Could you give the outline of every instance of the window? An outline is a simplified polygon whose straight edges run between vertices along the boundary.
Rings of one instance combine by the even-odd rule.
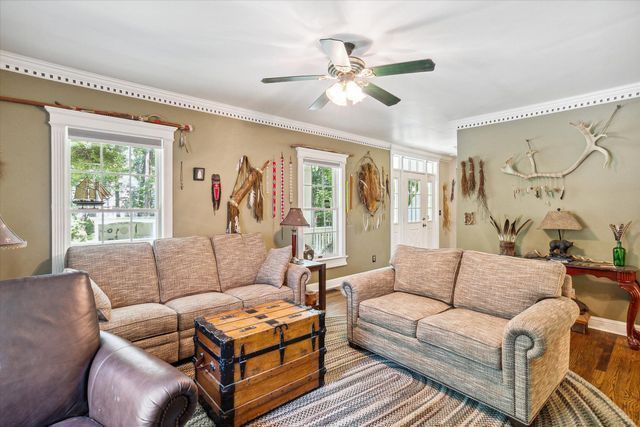
[[[408,186],[408,202],[407,217],[408,223],[416,223],[421,221],[421,180],[409,179],[407,180]]]
[[[392,195],[393,199],[393,224],[398,224],[399,220],[399,193],[398,178],[394,176],[393,181],[393,191]]]
[[[175,128],[55,108],[47,107],[50,116],[52,155],[52,267],[53,273],[62,271],[66,251],[69,246],[85,244],[107,244],[113,242],[147,241],[172,235],[172,147]]]
[[[70,245],[116,241],[151,240],[158,237],[158,223],[160,216],[157,202],[159,185],[156,162],[158,149],[154,147],[110,143],[85,139],[69,138],[70,152],[69,197]],[[95,197],[98,204],[85,200],[87,196]],[[96,189],[102,190],[105,197],[101,198],[99,190],[96,194]]]
[[[302,252],[307,245],[313,249],[315,258],[325,260],[329,268],[346,264],[345,223],[344,205],[345,201],[344,184],[346,155],[303,148],[297,148],[299,185],[298,197],[299,203],[310,226],[301,228],[302,237],[298,253]]]

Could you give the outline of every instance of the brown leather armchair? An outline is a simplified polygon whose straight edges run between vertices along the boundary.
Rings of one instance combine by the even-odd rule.
[[[88,276],[84,273],[68,273],[56,275],[27,277],[0,282],[0,412],[3,426],[41,426],[45,425],[66,426],[181,426],[190,418],[196,408],[197,390],[193,381],[170,365],[147,353],[123,339],[99,330],[94,300]]]

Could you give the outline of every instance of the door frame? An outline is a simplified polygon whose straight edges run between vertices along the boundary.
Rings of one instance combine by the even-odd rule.
[[[439,186],[440,178],[440,164],[441,156],[431,153],[405,148],[399,149],[395,147],[391,149],[389,158],[390,182],[393,186],[394,178],[398,178],[398,187],[400,191],[403,182],[404,174],[410,172],[404,172],[401,165],[401,169],[393,169],[393,162],[394,156],[408,157],[421,160],[435,162],[437,166],[434,176],[433,203],[433,211],[431,244],[435,249],[440,247],[439,235],[440,233],[440,190]],[[390,250],[393,255],[396,243],[394,235],[402,236],[403,230],[403,221],[399,219],[398,224],[394,224],[393,219],[393,188],[391,188],[390,213]],[[402,198],[399,194],[399,216],[402,215]],[[426,186],[423,190],[426,198],[427,187]]]

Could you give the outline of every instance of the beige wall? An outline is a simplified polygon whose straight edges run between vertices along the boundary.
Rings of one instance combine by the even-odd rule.
[[[551,209],[560,208],[574,212],[584,227],[581,231],[567,232],[565,237],[575,243],[571,253],[599,260],[611,261],[611,250],[616,245],[608,226],[611,222],[618,224],[632,220],[633,224],[623,241],[627,251],[627,264],[640,266],[640,119],[640,100],[624,102],[609,129],[609,137],[599,144],[611,152],[612,162],[609,168],[603,169],[603,155],[592,153],[577,170],[565,178],[566,195],[563,201],[553,200],[550,206],[532,196],[514,199],[513,187],[525,187],[524,181],[499,171],[504,161],[512,154],[523,153],[526,148],[525,139],[531,139],[533,147],[538,151],[536,158],[539,172],[563,170],[577,160],[585,145],[584,139],[568,122],[582,121],[604,123],[616,106],[612,103],[528,119],[458,131],[458,161],[472,156],[485,161],[490,211],[496,216],[508,215],[512,217],[520,215],[532,219],[534,223],[518,241],[517,248],[522,254],[535,249],[547,254],[549,240],[555,238],[556,233],[536,229],[545,215]],[[613,283],[606,280],[587,277],[574,278],[577,296],[589,306],[593,315],[622,321],[626,319],[627,294]],[[476,226],[464,226],[463,211],[478,211],[475,202],[461,199],[458,185],[457,243],[459,247],[497,253],[498,245],[496,234],[486,219],[479,214]],[[529,171],[526,159],[517,166],[524,171]]]
[[[352,154],[347,163],[347,173],[353,173],[356,163],[368,150],[379,166],[388,170],[389,158],[388,151],[345,142],[149,102],[1,71],[0,76],[0,95],[51,102],[57,101],[67,104],[137,114],[157,114],[171,121],[189,123],[195,126],[195,131],[188,137],[193,151],[189,154],[174,147],[174,236],[207,235],[225,232],[226,208],[224,202],[216,215],[212,211],[210,197],[210,175],[215,172],[222,176],[223,202],[227,199],[236,178],[235,165],[242,154],[246,154],[254,165],[260,165],[266,160],[284,154],[287,164],[290,156],[296,165],[295,149],[290,148],[290,144],[303,144],[320,148],[327,148]],[[0,278],[6,278],[50,272],[50,136],[47,113],[41,108],[0,102],[0,159],[4,164],[4,175],[0,180],[0,214],[15,231],[29,242],[28,248],[12,251],[0,251]],[[385,222],[379,230],[364,232],[362,228],[362,209],[354,196],[354,210],[347,217],[347,252],[349,257],[347,266],[329,270],[328,277],[333,278],[386,265],[389,258],[389,222]],[[270,203],[265,209],[265,220],[260,224],[253,220],[245,206],[241,214],[242,231],[263,233],[268,246],[283,246],[291,241],[287,230],[282,240],[279,226],[270,219]],[[192,181],[192,167],[205,167],[207,179],[203,182]],[[184,168],[184,190],[179,190],[179,168],[181,160]],[[372,254],[377,256],[377,263],[371,263]]]

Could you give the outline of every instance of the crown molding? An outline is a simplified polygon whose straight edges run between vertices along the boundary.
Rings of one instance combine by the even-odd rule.
[[[597,105],[616,102],[640,97],[640,82],[636,82],[631,84],[585,94],[517,108],[465,118],[453,122],[458,130],[529,118]]]
[[[380,140],[299,121],[199,98],[88,72],[32,58],[6,51],[0,50],[0,69],[29,76],[129,97],[173,106],[260,124],[344,141],[357,144],[389,150],[391,143]]]

